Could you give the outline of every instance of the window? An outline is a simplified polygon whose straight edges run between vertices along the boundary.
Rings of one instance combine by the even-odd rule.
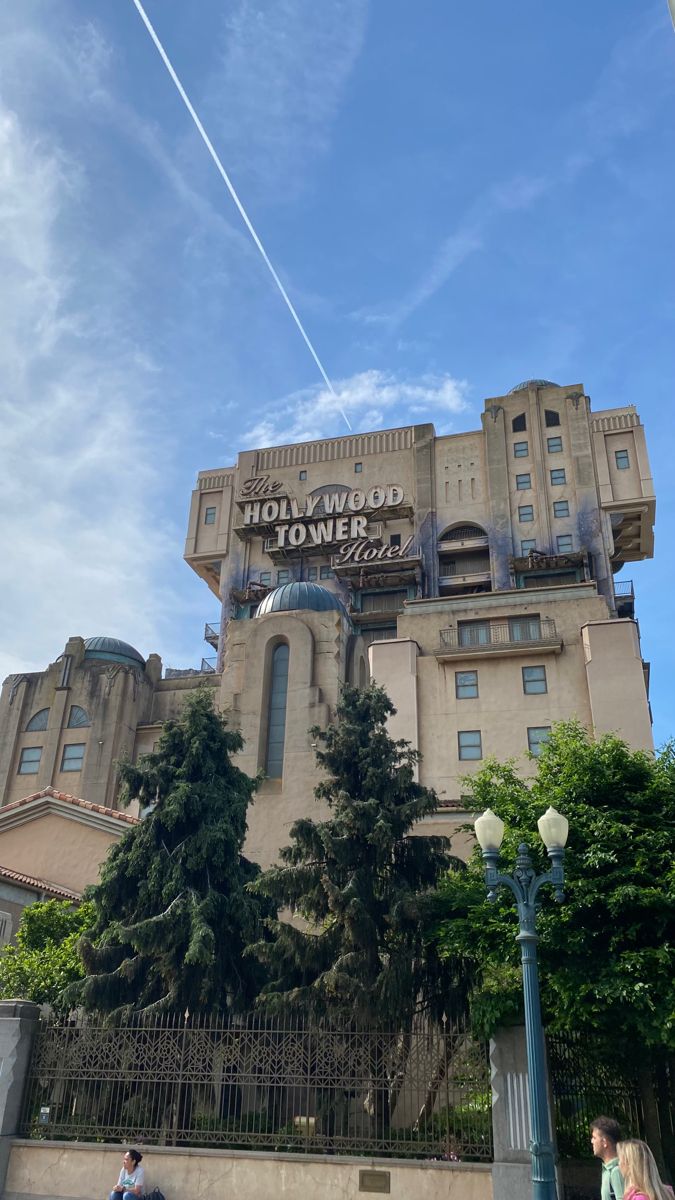
[[[522,413],[512,419],[512,432],[522,432],[527,429],[526,414]]]
[[[531,522],[534,520],[533,505],[524,505],[518,507],[518,518],[521,523]]]
[[[459,760],[477,760],[482,758],[482,749],[481,734],[480,730],[458,731]]]
[[[564,468],[552,469],[550,472],[550,480],[552,486],[560,486],[566,484],[566,473]]]
[[[38,747],[27,747],[22,749],[17,773],[20,774],[37,774],[38,772],[42,750],[42,746]]]
[[[509,628],[509,639],[512,641],[528,641],[539,640],[541,636],[541,626],[539,614],[531,617],[510,618],[508,622]]]
[[[8,943],[11,937],[12,925],[11,915],[4,911],[0,911],[0,944],[4,944]]]
[[[542,746],[548,741],[551,730],[550,726],[542,727],[528,727],[527,731],[528,743],[528,748],[531,754],[535,756],[539,756]]]
[[[264,586],[271,586],[271,571],[261,571],[260,573],[259,580],[260,584]]]
[[[478,689],[478,675],[477,671],[465,671],[463,672],[455,672],[455,689],[457,698],[477,698],[479,694]]]
[[[91,723],[88,715],[85,709],[78,705],[71,705],[67,728],[89,727]]]
[[[536,539],[522,539],[521,542],[521,553],[523,556],[527,555],[531,551],[536,549]]]
[[[354,472],[357,473],[362,473],[362,462],[356,462],[354,465]]]
[[[329,579],[333,577],[333,572],[330,566],[326,565],[322,565],[320,568],[320,579]]]
[[[215,506],[210,506],[205,508],[204,515],[204,525],[211,525],[215,524],[216,518],[216,512],[217,510]]]
[[[290,569],[281,569],[277,571],[277,585],[282,585],[288,583],[290,579]]]
[[[566,500],[553,502],[553,511],[554,517],[558,518],[569,517],[569,502]]]
[[[306,481],[307,479],[307,471],[305,470],[300,470],[299,475],[299,480],[302,481]]]
[[[615,453],[615,460],[617,469],[627,469],[630,467],[629,454],[628,450],[617,450]]]
[[[531,487],[531,475],[527,473],[516,475],[516,486],[517,490],[529,490]]]
[[[271,668],[265,770],[270,778],[281,778],[283,771],[283,764],[288,685],[289,647],[286,643],[280,643],[273,650]]]
[[[547,438],[547,447],[549,453],[561,453],[563,449],[562,442],[562,438],[559,436]]]
[[[49,708],[45,708],[35,713],[26,726],[26,732],[43,731],[47,729],[49,712]]]
[[[573,549],[573,539],[572,535],[565,534],[567,535],[558,535],[556,540],[558,553],[570,553]]]
[[[523,692],[526,694],[543,694],[547,693],[547,689],[546,670],[544,666],[531,666],[522,668]]]
[[[392,533],[389,538],[389,543],[391,546],[400,547],[401,543],[401,533]]]
[[[318,570],[316,566],[310,566],[307,570],[307,577],[308,581],[316,581],[318,574]]]
[[[458,638],[460,646],[472,646],[489,644],[490,640],[490,627],[489,622],[485,621],[482,622],[477,621],[473,622],[458,622]]]
[[[519,441],[514,443],[513,448],[514,458],[528,457],[529,451],[528,441]]]
[[[80,771],[82,767],[85,750],[85,743],[80,744],[68,744],[64,745],[61,766],[61,772],[67,772]]]
[[[560,418],[560,414],[554,410],[545,410],[545,425],[548,427],[553,427],[560,426],[561,423]]]

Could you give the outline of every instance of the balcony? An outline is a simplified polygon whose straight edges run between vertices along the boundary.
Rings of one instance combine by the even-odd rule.
[[[615,582],[614,587],[615,606],[618,617],[634,619],[635,603],[634,587],[632,581],[627,580]]]
[[[516,655],[531,654],[534,649],[538,653],[561,653],[563,646],[562,638],[557,633],[554,619],[548,618],[516,618],[505,622],[483,622],[440,630],[440,645],[435,654],[439,661],[456,658],[498,655]]]
[[[219,642],[219,628],[209,623],[205,624],[204,639],[213,649],[217,650]]]

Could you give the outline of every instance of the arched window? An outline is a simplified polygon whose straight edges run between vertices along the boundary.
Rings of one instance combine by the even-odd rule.
[[[283,764],[288,685],[289,649],[287,643],[279,643],[274,649],[272,656],[270,680],[265,771],[269,778],[281,778],[283,773]]]
[[[483,538],[487,536],[485,530],[481,527],[475,524],[465,524],[446,529],[440,536],[439,541],[446,542],[456,542],[474,538]]]
[[[71,705],[67,728],[89,727],[90,721],[87,711],[78,705]]]
[[[35,713],[26,726],[26,732],[30,732],[43,731],[47,729],[48,724],[49,708],[45,708]]]

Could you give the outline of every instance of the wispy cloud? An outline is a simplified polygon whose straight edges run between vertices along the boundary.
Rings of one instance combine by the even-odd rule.
[[[282,398],[244,433],[243,442],[245,446],[264,446],[341,435],[345,432],[339,410],[346,411],[355,430],[435,420],[439,432],[446,432],[452,425],[455,417],[468,409],[468,384],[447,374],[412,377],[372,369],[335,382],[336,396],[324,388],[307,388]],[[213,432],[212,438],[226,440],[226,436]]]
[[[367,0],[324,0],[314,4],[301,0],[238,0],[229,6],[223,33],[223,48],[217,68],[212,71],[205,90],[203,114],[228,170],[249,196],[260,193],[273,197],[275,204],[295,198],[306,181],[306,166],[328,148],[330,130],[348,79],[363,44],[368,6]]]

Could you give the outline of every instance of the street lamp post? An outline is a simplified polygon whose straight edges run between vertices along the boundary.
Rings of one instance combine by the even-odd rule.
[[[515,871],[510,875],[500,874],[497,866],[505,823],[489,809],[475,820],[475,831],[486,865],[485,874],[489,900],[494,901],[500,885],[509,888],[516,899],[519,921],[517,940],[520,944],[522,962],[531,1136],[530,1150],[532,1163],[532,1200],[557,1200],[557,1193],[543,1026],[541,1013],[537,961],[537,943],[535,902],[540,887],[547,882],[553,884],[555,900],[562,901],[564,876],[563,861],[568,829],[567,819],[550,807],[537,823],[551,862],[551,868],[537,877],[527,846],[522,843],[518,848]]]

